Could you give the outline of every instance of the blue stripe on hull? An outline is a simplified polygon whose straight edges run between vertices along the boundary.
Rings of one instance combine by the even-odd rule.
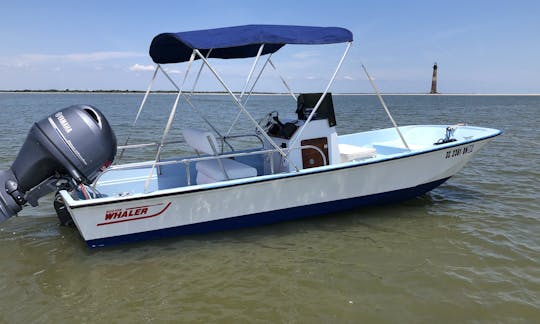
[[[421,195],[443,184],[448,178],[443,179],[413,187],[394,191],[359,197],[290,208],[265,212],[230,218],[151,231],[85,241],[89,247],[99,247],[124,243],[131,243],[144,240],[163,238],[181,235],[189,235],[206,233],[274,223],[306,217],[332,213],[370,205],[378,205],[398,202],[410,199]]]

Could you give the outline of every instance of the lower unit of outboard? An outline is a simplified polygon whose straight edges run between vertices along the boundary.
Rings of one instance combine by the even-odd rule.
[[[0,222],[5,220],[15,215],[27,204],[37,207],[37,200],[44,195],[57,190],[68,189],[80,184],[90,184],[101,170],[111,164],[116,154],[116,138],[113,131],[103,114],[96,108],[86,105],[75,105],[63,109],[34,124],[30,130],[23,145],[11,167],[7,170],[0,172]]]

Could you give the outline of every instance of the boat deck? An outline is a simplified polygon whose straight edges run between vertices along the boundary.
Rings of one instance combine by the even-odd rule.
[[[483,138],[494,136],[497,130],[467,126],[462,126],[457,129],[454,136],[457,141],[438,145],[433,144],[444,137],[446,126],[438,125],[422,125],[420,126],[408,126],[400,127],[410,149],[406,148],[393,128],[358,133],[338,136],[338,143],[367,148],[375,149],[376,155],[358,160],[335,163],[329,166],[321,166],[316,168],[334,168],[344,163],[367,164],[400,157],[462,144]],[[151,165],[123,169],[111,170],[102,176],[95,187],[100,197],[126,196],[148,192],[185,187],[196,184],[197,171],[194,163],[190,163],[188,168],[184,162],[164,165],[154,168],[148,187],[145,192],[145,185],[150,174]],[[265,167],[265,155],[236,156],[235,160],[255,168],[258,176],[270,175]],[[189,168],[189,177],[187,173]]]

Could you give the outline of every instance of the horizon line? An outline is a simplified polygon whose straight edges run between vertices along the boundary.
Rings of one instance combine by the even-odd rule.
[[[133,93],[135,94],[147,92],[144,90],[136,90],[102,89],[89,90],[71,89],[66,89],[62,90],[58,89],[26,89],[4,90],[0,89],[0,93],[127,93]],[[507,96],[540,96],[540,93],[477,93],[471,92],[457,93],[453,93],[405,92],[392,92],[384,93],[383,91],[382,95],[415,95],[438,96]],[[369,92],[330,92],[334,95],[376,95],[375,93]],[[291,93],[283,92],[259,91],[251,93],[254,95],[289,95]],[[194,94],[222,95],[226,95],[229,93],[225,91],[194,91]],[[177,93],[177,90],[152,90],[151,93],[162,93],[166,94],[171,93]],[[233,91],[233,93],[240,93],[240,91]]]

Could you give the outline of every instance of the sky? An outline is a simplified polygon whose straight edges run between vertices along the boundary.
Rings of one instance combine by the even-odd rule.
[[[430,90],[433,62],[438,63],[438,90],[442,93],[483,93],[538,94],[540,88],[540,0],[502,1],[497,0],[407,1],[314,1],[295,0],[249,1],[181,1],[125,1],[121,0],[65,1],[14,1],[0,0],[0,90],[33,89],[65,89],[94,90],[98,89],[145,90],[150,80],[154,64],[147,53],[152,37],[163,32],[175,32],[251,24],[276,24],[345,27],[353,32],[354,42],[332,88],[333,92],[364,93],[373,91],[361,67],[366,66],[381,92],[424,93]],[[323,90],[345,47],[340,44],[328,46],[289,45],[273,55],[274,61],[295,92]],[[241,91],[253,60],[213,60],[224,80],[235,90]],[[265,81],[255,91],[287,91],[270,69],[264,73]],[[164,66],[176,80],[181,80],[186,69],[186,63]],[[202,81],[197,89],[203,91],[223,90],[216,81]],[[156,82],[155,89],[173,90],[162,76]],[[209,80],[210,74],[205,71],[203,78]]]

